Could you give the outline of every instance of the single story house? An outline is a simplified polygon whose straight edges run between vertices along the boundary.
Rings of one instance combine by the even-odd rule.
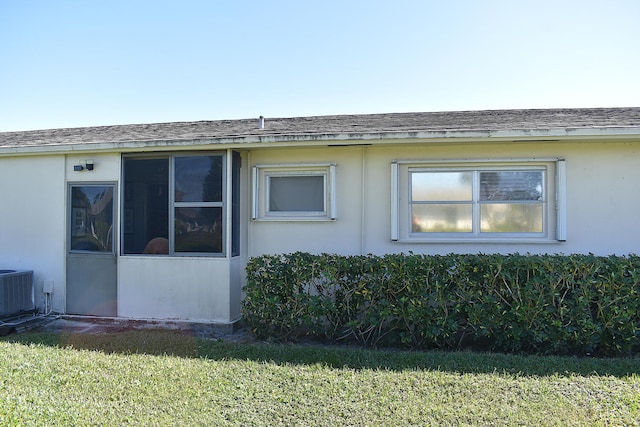
[[[32,270],[36,307],[59,313],[138,319],[176,319],[230,325],[240,319],[244,268],[250,256],[301,251],[345,254],[424,253],[564,253],[627,254],[640,252],[640,108],[605,108],[412,113],[231,120],[109,126],[0,133],[0,270]]]

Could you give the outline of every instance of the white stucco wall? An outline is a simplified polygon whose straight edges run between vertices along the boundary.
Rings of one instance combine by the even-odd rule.
[[[334,222],[285,222],[252,221],[250,225],[250,255],[301,251],[352,254],[412,252],[429,254],[458,253],[593,253],[602,255],[640,253],[640,222],[637,218],[640,206],[637,188],[640,178],[640,143],[616,142],[552,142],[543,143],[499,143],[400,145],[306,149],[291,149],[260,151],[254,150],[251,155],[251,165],[263,163],[332,162],[337,163],[338,219]],[[542,158],[566,158],[567,200],[567,242],[550,240],[533,243],[470,242],[424,243],[395,242],[390,239],[391,210],[390,204],[391,162],[398,161],[507,159],[537,159]],[[550,188],[549,198],[554,199],[554,189]]]
[[[228,323],[237,319],[237,312],[232,314],[229,301],[231,292],[229,283],[230,271],[230,260],[204,257],[129,256],[119,258],[118,285],[118,314],[122,317],[158,319],[180,319],[214,321],[222,323]]]
[[[20,157],[0,158],[0,269],[34,270],[34,298],[37,308],[44,309],[44,295],[42,291],[44,281],[53,281],[54,291],[52,295],[52,307],[54,311],[63,311],[65,302],[64,285],[64,276],[65,224],[65,202],[64,156],[30,156]]]
[[[604,255],[613,254],[622,255],[631,253],[640,254],[640,165],[640,143],[611,143],[607,144],[584,144],[567,146],[567,241],[563,248],[564,253],[583,252],[591,252]]]

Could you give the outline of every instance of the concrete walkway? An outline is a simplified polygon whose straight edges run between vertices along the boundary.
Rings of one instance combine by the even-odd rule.
[[[133,330],[166,330],[175,331],[203,338],[220,339],[225,341],[248,342],[255,341],[252,333],[238,323],[232,324],[156,320],[138,319],[128,319],[80,316],[49,316],[35,317],[16,326],[12,332],[50,332],[54,333],[95,334],[115,333]]]

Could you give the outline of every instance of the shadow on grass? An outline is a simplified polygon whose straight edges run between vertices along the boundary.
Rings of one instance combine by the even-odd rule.
[[[340,369],[375,369],[399,371],[406,370],[430,370],[464,374],[469,373],[476,374],[491,373],[516,376],[603,376],[626,377],[640,374],[640,358],[615,358],[609,359],[548,356],[534,356],[468,352],[376,350],[344,346],[326,346],[319,344],[296,345],[292,344],[244,343],[204,339],[174,331],[152,330],[126,330],[118,332],[97,334],[77,333],[26,333],[5,337],[2,341],[84,350],[121,354],[142,354],[158,356],[170,356],[223,361],[228,360],[237,360],[284,365],[317,365]]]

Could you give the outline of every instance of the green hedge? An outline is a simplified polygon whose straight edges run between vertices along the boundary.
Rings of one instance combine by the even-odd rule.
[[[243,311],[244,319],[258,337],[292,342],[305,335],[333,342],[358,342],[366,346],[390,346],[420,349],[435,348],[457,349],[470,347],[509,352],[616,355],[627,354],[638,349],[640,330],[640,258],[636,255],[601,257],[590,255],[430,255],[400,254],[381,256],[341,256],[326,254],[293,253],[284,255],[255,257],[248,264]]]

